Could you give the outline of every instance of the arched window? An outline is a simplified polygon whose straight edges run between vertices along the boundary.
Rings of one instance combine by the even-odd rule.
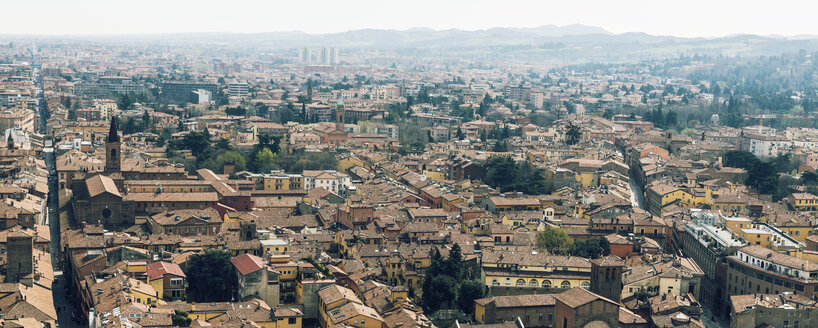
[[[111,159],[114,159],[115,161],[116,157],[116,149],[111,149]]]
[[[569,281],[563,281],[561,284],[561,288],[565,288],[566,289],[571,288],[571,285]]]
[[[551,287],[551,283],[550,280],[544,280],[542,283],[542,287],[545,288],[549,288]]]
[[[588,289],[590,288],[590,284],[587,282],[583,282],[582,281],[581,286],[584,289]]]
[[[532,287],[538,287],[538,283],[537,280],[533,279],[531,281],[530,279],[529,286]]]
[[[519,287],[524,287],[526,285],[525,280],[521,279],[518,279],[516,282],[516,286]]]
[[[493,279],[491,283],[491,286],[500,286],[500,284],[498,280],[497,279]]]

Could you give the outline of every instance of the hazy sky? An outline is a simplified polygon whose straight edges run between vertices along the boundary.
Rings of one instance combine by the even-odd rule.
[[[298,30],[310,33],[332,33],[364,28],[399,29],[426,27],[437,29],[453,28],[471,30],[495,27],[533,27],[549,24],[559,25],[580,24],[599,26],[615,33],[642,32],[661,35],[692,36],[720,36],[739,33],[795,35],[802,34],[818,34],[818,21],[814,16],[818,8],[818,0],[779,0],[771,1],[749,0],[564,0],[560,1],[540,0],[401,0],[284,0],[251,1],[247,0],[129,0],[11,0],[1,4],[0,34],[111,34],[136,33],[213,32],[265,32]]]

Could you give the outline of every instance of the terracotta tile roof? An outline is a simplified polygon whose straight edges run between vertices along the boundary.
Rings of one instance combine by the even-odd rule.
[[[602,300],[613,304],[618,306],[618,303],[614,302],[609,299],[593,293],[583,288],[576,287],[555,296],[557,300],[572,308],[576,308],[580,306],[584,305],[597,300]]]
[[[222,222],[218,212],[213,208],[209,208],[202,209],[192,209],[168,211],[156,214],[151,217],[152,220],[158,224],[164,226],[168,226],[180,224],[192,219],[198,221],[202,221],[213,224],[221,224]]]
[[[362,316],[370,318],[382,322],[383,318],[377,313],[375,309],[358,303],[348,303],[334,310],[330,311],[330,319],[334,325],[341,322],[348,318],[352,318],[356,316]]]
[[[540,206],[541,204],[539,200],[534,198],[516,198],[494,197],[490,197],[490,201],[496,206]]]
[[[356,295],[351,289],[344,287],[336,285],[332,285],[318,291],[318,295],[324,304],[330,304],[338,301],[342,299],[347,299],[349,302],[361,304],[363,303]]]
[[[485,306],[493,302],[497,308],[535,307],[542,306],[555,306],[555,294],[533,294],[531,295],[498,296],[479,299],[475,300],[475,303]]]
[[[755,245],[749,245],[736,250],[742,252],[754,257],[792,268],[811,272],[818,271],[818,263],[813,262],[777,252],[761,246]]]
[[[123,199],[127,201],[146,202],[216,202],[219,200],[216,192],[193,192],[191,193],[128,193]]]
[[[176,264],[164,262],[155,262],[148,265],[147,269],[147,273],[149,281],[152,281],[157,279],[161,279],[164,275],[168,274],[180,277],[186,277],[184,273],[178,265]]]
[[[595,259],[592,259],[591,262],[599,266],[604,267],[609,267],[613,266],[622,267],[626,264],[622,260],[622,259],[615,255],[610,255],[608,256],[607,256]]]
[[[244,254],[237,257],[233,257],[230,261],[234,266],[242,275],[246,275],[253,272],[257,271],[264,267],[267,263],[267,261],[260,257],[249,254]]]
[[[111,178],[103,175],[95,175],[85,181],[88,191],[89,196],[92,197],[96,196],[104,192],[107,192],[117,196],[122,197],[114,182]]]

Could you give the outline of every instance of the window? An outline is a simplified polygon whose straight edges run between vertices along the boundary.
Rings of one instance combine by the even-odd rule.
[[[790,328],[789,323],[789,321],[785,321],[787,320],[783,321],[783,328]]]
[[[524,287],[526,284],[524,280],[522,279],[518,279],[516,282],[516,286],[519,287]]]
[[[583,282],[582,281],[581,286],[584,289],[588,289],[590,288],[590,284],[587,282]]]
[[[542,283],[542,287],[545,288],[549,288],[551,287],[551,283],[550,280],[544,280]]]
[[[173,286],[181,286],[183,283],[183,279],[181,278],[174,278],[170,279],[170,285]]]
[[[296,324],[296,318],[288,318],[288,324],[292,325]]]
[[[569,281],[563,281],[561,284],[561,288],[567,289],[572,287],[571,286],[571,285]]]
[[[539,284],[538,283],[535,279],[533,279],[529,282],[529,286],[532,287],[538,287]]]

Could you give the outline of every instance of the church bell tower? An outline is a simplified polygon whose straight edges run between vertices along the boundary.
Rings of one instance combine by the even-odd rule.
[[[112,117],[108,134],[105,145],[106,157],[105,172],[108,173],[119,172],[121,169],[121,146],[115,118]]]
[[[343,100],[339,98],[336,109],[336,130],[343,131],[341,132],[345,131],[344,128],[344,124],[345,112]]]

